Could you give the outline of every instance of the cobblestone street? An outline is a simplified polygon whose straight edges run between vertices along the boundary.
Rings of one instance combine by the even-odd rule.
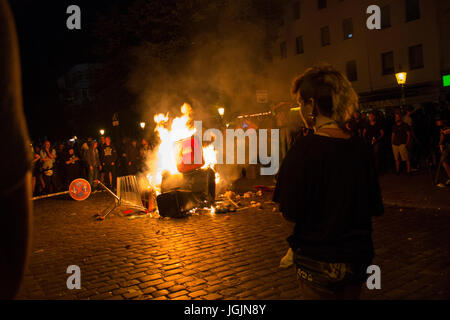
[[[35,202],[33,247],[24,283],[17,299],[298,299],[301,294],[297,285],[294,268],[280,269],[278,264],[288,248],[285,240],[292,230],[293,225],[285,221],[279,212],[274,212],[269,193],[264,199],[255,199],[263,203],[263,209],[251,208],[232,213],[211,215],[203,214],[182,219],[157,219],[148,217],[132,219],[114,213],[101,222],[95,220],[94,215],[112,203],[112,198],[105,193],[96,193],[84,202],[77,202],[65,197],[45,199]],[[387,204],[385,215],[374,219],[374,239],[376,254],[375,264],[381,267],[381,290],[364,290],[362,299],[450,299],[450,232],[450,210],[434,208],[405,208]],[[81,270],[81,290],[67,290],[66,283],[68,276],[66,270],[69,265],[78,265]]]

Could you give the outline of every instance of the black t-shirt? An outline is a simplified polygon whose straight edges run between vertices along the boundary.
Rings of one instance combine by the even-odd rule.
[[[371,154],[367,145],[361,137],[355,137],[348,140],[314,135],[310,135],[298,140],[288,153],[280,168],[276,188],[274,194],[274,201],[280,203],[280,210],[287,219],[296,222],[293,236],[289,239],[290,245],[293,249],[299,248],[305,256],[321,261],[336,262],[364,262],[372,259],[374,254],[373,245],[371,236],[372,228],[371,217],[381,215],[384,210],[377,176],[372,161]]]
[[[370,122],[366,128],[365,127],[366,132],[365,137],[368,143],[372,143],[372,139],[375,138],[377,141],[381,135],[381,127],[377,122],[373,125],[370,124]]]
[[[109,146],[105,144],[102,151],[101,156],[101,160],[103,164],[109,165],[117,160],[117,152],[114,146],[110,145]]]
[[[1,184],[0,189],[0,195],[5,196],[17,188],[22,182],[27,171],[31,169],[32,163],[32,155],[26,122],[24,116],[22,102],[21,77],[18,46],[13,20],[9,13],[1,10],[4,9],[2,2],[0,10],[0,116],[1,114],[0,136],[4,138],[2,142],[2,149],[0,177]]]
[[[394,124],[392,128],[392,133],[394,134],[393,145],[399,146],[398,145],[406,144],[408,135],[406,134],[411,131],[409,125],[403,122],[400,125]]]

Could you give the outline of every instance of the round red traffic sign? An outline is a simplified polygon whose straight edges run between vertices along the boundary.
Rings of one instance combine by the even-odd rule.
[[[69,187],[69,193],[71,197],[75,200],[80,201],[87,199],[90,195],[91,191],[91,187],[89,183],[89,182],[84,179],[80,178],[79,178],[72,181]]]

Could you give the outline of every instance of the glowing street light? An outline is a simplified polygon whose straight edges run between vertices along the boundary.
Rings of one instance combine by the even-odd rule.
[[[223,116],[224,114],[225,109],[222,107],[220,107],[217,109],[220,116]]]
[[[407,74],[406,72],[400,72],[395,74],[397,81],[398,84],[400,85],[404,85],[406,84]]]
[[[402,106],[404,106],[406,105],[405,86],[407,77],[407,73],[405,72],[400,72],[395,74],[398,85],[402,86],[401,87],[402,95]]]
[[[106,130],[101,129],[100,132],[101,135],[104,135],[105,131]]]
[[[145,129],[146,123],[144,122],[140,122],[140,127],[143,129]]]

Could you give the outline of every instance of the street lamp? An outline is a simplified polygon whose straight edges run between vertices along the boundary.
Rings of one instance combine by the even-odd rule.
[[[140,127],[143,129],[145,129],[146,123],[144,122],[140,122]]]
[[[100,132],[101,135],[104,135],[105,131],[106,130],[101,129]]]
[[[225,109],[222,107],[220,107],[217,109],[220,116],[222,117],[224,114]]]
[[[405,87],[407,77],[407,73],[405,72],[400,72],[395,74],[397,81],[398,85],[402,86],[401,87],[402,97],[401,99],[403,108],[406,104]]]

